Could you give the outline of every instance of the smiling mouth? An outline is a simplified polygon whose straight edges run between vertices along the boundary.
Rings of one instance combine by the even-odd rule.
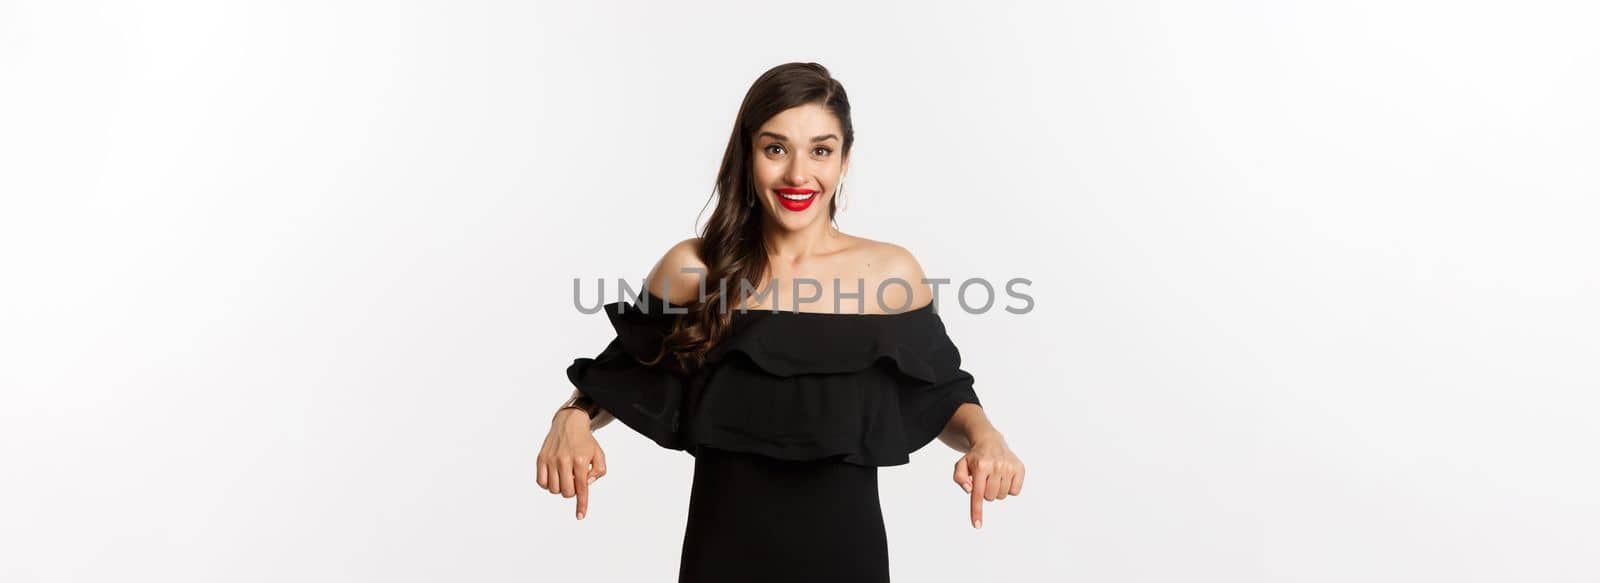
[[[798,212],[806,210],[818,197],[820,191],[816,190],[795,189],[785,188],[776,191],[780,205],[789,211]]]

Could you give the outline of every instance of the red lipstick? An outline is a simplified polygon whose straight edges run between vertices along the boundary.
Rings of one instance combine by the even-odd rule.
[[[818,197],[818,191],[813,189],[793,188],[780,188],[775,190],[778,194],[777,199],[781,206],[791,211],[798,212],[806,210]]]

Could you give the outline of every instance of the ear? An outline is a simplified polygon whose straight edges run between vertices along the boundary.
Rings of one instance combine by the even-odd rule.
[[[845,176],[848,172],[848,168],[850,159],[850,154],[846,153],[842,158],[841,163],[841,177]]]

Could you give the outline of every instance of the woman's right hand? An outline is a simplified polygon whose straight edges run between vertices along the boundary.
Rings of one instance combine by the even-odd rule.
[[[576,518],[583,519],[587,511],[589,485],[606,474],[605,456],[591,430],[591,419],[582,409],[568,408],[557,411],[537,459],[537,477],[539,485],[554,494],[560,494],[566,498],[577,497]]]

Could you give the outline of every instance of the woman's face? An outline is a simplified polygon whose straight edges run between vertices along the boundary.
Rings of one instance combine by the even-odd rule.
[[[844,141],[838,119],[821,105],[807,104],[782,111],[764,123],[755,136],[752,168],[758,196],[766,213],[773,218],[773,225],[786,230],[799,231],[819,221],[828,221],[828,209],[840,180],[847,170],[849,160],[839,152]]]

